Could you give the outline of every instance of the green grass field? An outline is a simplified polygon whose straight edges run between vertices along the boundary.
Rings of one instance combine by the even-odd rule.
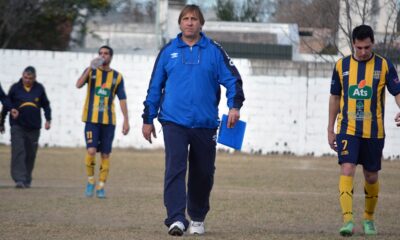
[[[39,149],[32,187],[24,190],[16,189],[10,177],[10,148],[0,145],[0,239],[133,239],[175,239],[167,235],[167,229],[163,224],[165,213],[162,196],[164,164],[164,156],[162,151],[141,151],[130,149],[115,149],[112,156],[109,180],[106,186],[108,199],[103,200],[85,198],[83,193],[86,182],[84,160],[85,148],[49,148]],[[341,224],[341,216],[338,199],[338,179],[339,169],[336,158],[324,158],[281,156],[261,156],[219,153],[217,157],[215,183],[211,199],[211,209],[206,220],[206,235],[199,237],[185,235],[183,239],[244,239],[248,240],[261,239],[339,239],[338,230]],[[381,173],[381,189],[376,216],[376,222],[379,234],[375,239],[400,239],[400,227],[399,223],[400,209],[400,161],[385,161]],[[362,169],[358,168],[355,182],[354,207],[356,226],[356,235],[351,239],[363,239],[361,224],[364,201]]]

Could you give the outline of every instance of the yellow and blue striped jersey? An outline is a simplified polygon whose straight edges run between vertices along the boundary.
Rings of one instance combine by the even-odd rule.
[[[88,85],[87,88],[87,94],[84,106],[83,113],[82,121],[87,122],[105,124],[109,124],[116,125],[116,119],[113,100],[114,100],[116,94],[120,100],[126,99],[126,95],[124,87],[124,83],[122,75],[118,72],[112,69],[109,71],[102,70],[98,68],[96,69],[91,69],[88,77],[86,81]]]
[[[333,95],[340,95],[340,110],[337,119],[337,133],[351,135],[366,138],[385,138],[384,125],[385,89],[385,85],[393,96],[400,93],[400,82],[396,70],[390,61],[374,53],[368,61],[358,61],[352,56],[348,56],[341,59],[336,63],[333,73],[330,92]]]

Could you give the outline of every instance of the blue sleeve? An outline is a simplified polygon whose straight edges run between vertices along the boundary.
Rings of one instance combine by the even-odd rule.
[[[16,86],[16,84],[13,84],[9,90],[7,100],[8,98],[9,104],[10,102],[10,107],[8,108],[3,106],[1,113],[1,118],[0,125],[3,126],[4,126],[5,119],[7,115],[8,111],[9,111],[13,108],[15,108],[14,105],[14,94]]]
[[[45,117],[45,118],[47,121],[51,121],[51,113],[50,102],[47,97],[45,90],[45,89],[42,85],[43,93],[42,91],[42,96],[40,97],[41,101],[41,105],[44,111]]]
[[[387,87],[389,92],[394,96],[395,96],[400,93],[400,81],[395,68],[392,63],[388,61],[388,66],[389,70],[386,76],[386,85]]]
[[[0,100],[4,107],[6,111],[11,109],[12,107],[11,103],[9,99],[3,90],[0,84]]]
[[[217,44],[217,48],[219,49],[218,54],[218,79],[219,83],[223,85],[226,89],[227,105],[229,109],[234,108],[240,109],[242,106],[245,99],[242,84],[242,79],[238,71],[233,62],[226,52],[225,52],[221,46]]]
[[[0,99],[2,103],[3,103],[3,102],[6,97],[6,95],[3,90],[0,84]]]
[[[118,86],[117,85],[116,94],[117,95],[119,100],[123,100],[127,99],[127,98],[124,85],[124,81],[122,77],[121,76],[121,80]]]
[[[8,99],[1,86],[0,84],[0,99],[3,105],[0,116],[0,126],[4,126],[5,118],[7,114],[8,110],[9,107],[7,106],[6,101],[8,101]]]
[[[337,71],[336,64],[335,67],[333,71],[331,82],[330,93],[333,95],[341,95],[342,87],[340,81],[339,73]]]
[[[7,116],[8,111],[6,107],[4,106],[3,105],[0,115],[0,126],[4,126],[6,116]]]
[[[147,92],[146,100],[143,102],[144,106],[144,111],[142,115],[143,123],[148,124],[153,124],[153,120],[157,117],[164,88],[167,77],[167,74],[164,68],[163,58],[165,50],[165,46],[160,52],[155,62],[152,73],[151,78]]]

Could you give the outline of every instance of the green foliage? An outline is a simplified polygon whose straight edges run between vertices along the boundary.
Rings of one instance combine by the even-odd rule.
[[[237,21],[238,19],[238,17],[236,13],[235,12],[235,5],[233,0],[217,0],[216,10],[216,14],[219,20],[226,21]]]
[[[56,50],[67,50],[70,41],[70,37],[74,24],[82,25],[83,30],[86,23],[85,19],[91,16],[96,11],[107,12],[110,8],[110,4],[109,0],[20,0],[0,0],[0,44],[1,48],[29,49]]]
[[[229,21],[252,22],[262,22],[269,14],[270,16],[270,11],[274,9],[274,4],[272,0],[248,0],[241,4],[234,0],[218,0],[215,7],[216,13],[218,19],[224,21]]]
[[[240,19],[241,21],[246,22],[259,22],[258,16],[261,14],[261,8],[262,0],[249,0],[247,1],[246,1],[242,8]]]

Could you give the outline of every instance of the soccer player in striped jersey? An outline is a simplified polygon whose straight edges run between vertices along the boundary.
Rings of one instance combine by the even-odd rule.
[[[328,141],[331,148],[337,152],[340,169],[339,189],[340,193],[339,198],[344,222],[343,226],[339,231],[342,236],[349,236],[353,234],[354,226],[352,205],[353,199],[353,181],[357,164],[363,165],[365,198],[365,207],[363,217],[363,227],[365,235],[376,235],[377,231],[374,222],[374,214],[378,198],[379,189],[378,172],[381,168],[381,161],[385,135],[384,126],[385,86],[395,98],[396,103],[400,108],[400,82],[395,68],[389,60],[373,52],[374,36],[372,28],[367,25],[361,25],[353,29],[352,38],[354,53],[337,61],[333,73],[330,91],[329,108]],[[395,116],[395,122],[400,126],[400,112]],[[337,121],[336,135],[334,129],[335,121]]]
[[[84,106],[82,119],[85,124],[85,137],[87,148],[87,153],[85,159],[88,181],[85,192],[86,197],[92,197],[95,189],[95,179],[94,175],[95,159],[96,152],[101,152],[101,161],[99,178],[99,182],[96,189],[96,196],[99,198],[105,198],[105,193],[104,186],[108,177],[110,161],[110,156],[115,129],[116,119],[113,100],[114,101],[116,94],[119,99],[120,107],[124,117],[122,132],[124,135],[128,134],[130,128],[129,125],[126,97],[123,78],[121,74],[115,70],[110,68],[110,64],[113,56],[113,50],[108,46],[103,46],[99,48],[99,56],[91,61],[90,67],[86,68],[81,77],[77,80],[76,87],[80,88],[87,83],[87,94]]]

